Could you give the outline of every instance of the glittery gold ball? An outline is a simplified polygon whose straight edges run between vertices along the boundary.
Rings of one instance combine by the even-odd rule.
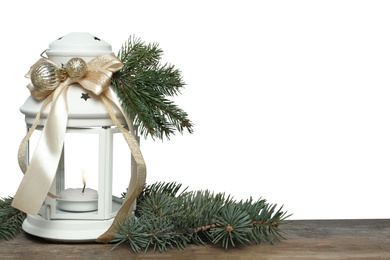
[[[86,74],[87,68],[87,64],[83,59],[79,58],[73,58],[69,60],[66,65],[66,71],[69,77],[72,78],[81,78]]]
[[[51,63],[47,62],[43,62],[34,68],[31,74],[31,81],[34,86],[38,89],[42,91],[52,90],[56,88],[60,83],[61,79],[61,74],[60,70],[58,70],[56,66]]]

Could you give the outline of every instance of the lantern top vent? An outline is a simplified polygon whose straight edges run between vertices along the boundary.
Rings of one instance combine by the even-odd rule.
[[[52,56],[70,56],[68,55],[77,56],[92,56],[92,57],[107,53],[112,53],[112,49],[110,44],[99,38],[89,33],[83,32],[73,32],[71,33],[59,38],[50,44],[49,43],[49,48],[46,52],[49,58]]]

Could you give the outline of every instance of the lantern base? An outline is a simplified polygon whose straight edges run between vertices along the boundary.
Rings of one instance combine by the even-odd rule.
[[[70,243],[87,242],[93,242],[101,235],[106,231],[107,231],[115,219],[103,220],[47,220],[40,215],[34,216],[28,214],[26,219],[24,221],[22,227],[24,231],[32,235],[56,242],[66,242]]]

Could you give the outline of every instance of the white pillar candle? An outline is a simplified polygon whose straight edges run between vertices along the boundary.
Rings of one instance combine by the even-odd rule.
[[[75,212],[82,212],[93,211],[97,210],[98,205],[97,200],[98,202],[98,194],[96,190],[88,188],[85,188],[84,193],[82,188],[69,188],[61,191],[58,201],[58,206],[61,210]]]

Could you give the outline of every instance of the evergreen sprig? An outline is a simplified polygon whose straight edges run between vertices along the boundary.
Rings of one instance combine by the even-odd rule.
[[[135,252],[142,250],[165,251],[170,248],[184,249],[189,243],[204,244],[210,243],[219,244],[226,249],[242,244],[257,244],[264,242],[271,244],[284,238],[280,226],[288,216],[286,212],[282,211],[282,206],[278,210],[276,205],[270,204],[263,199],[256,200],[250,199],[236,202],[231,196],[227,196],[223,193],[214,193],[207,190],[201,191],[178,191],[182,184],[170,183],[158,183],[144,187],[144,191],[137,201],[136,218],[130,216],[122,223],[117,223],[118,233],[113,234],[116,244],[113,249],[124,243],[128,243]]]
[[[129,37],[128,41],[122,45],[121,49],[117,55],[124,65],[122,69],[114,74],[112,78],[112,85],[116,92],[124,110],[130,117],[134,119],[134,123],[145,138],[149,135],[153,138],[163,139],[164,135],[168,140],[171,134],[174,134],[176,130],[182,133],[186,128],[191,134],[193,131],[193,124],[189,119],[187,113],[176,105],[171,99],[171,97],[178,95],[185,84],[182,79],[181,72],[172,65],[168,64],[161,64],[160,60],[163,54],[162,50],[157,43],[153,43],[147,44],[138,38],[133,37]]]
[[[22,227],[23,220],[25,219],[26,215],[26,214],[12,207],[11,205],[13,198],[11,197],[7,197],[9,198],[4,198],[0,199],[0,239],[8,240],[12,238],[21,231]]]

